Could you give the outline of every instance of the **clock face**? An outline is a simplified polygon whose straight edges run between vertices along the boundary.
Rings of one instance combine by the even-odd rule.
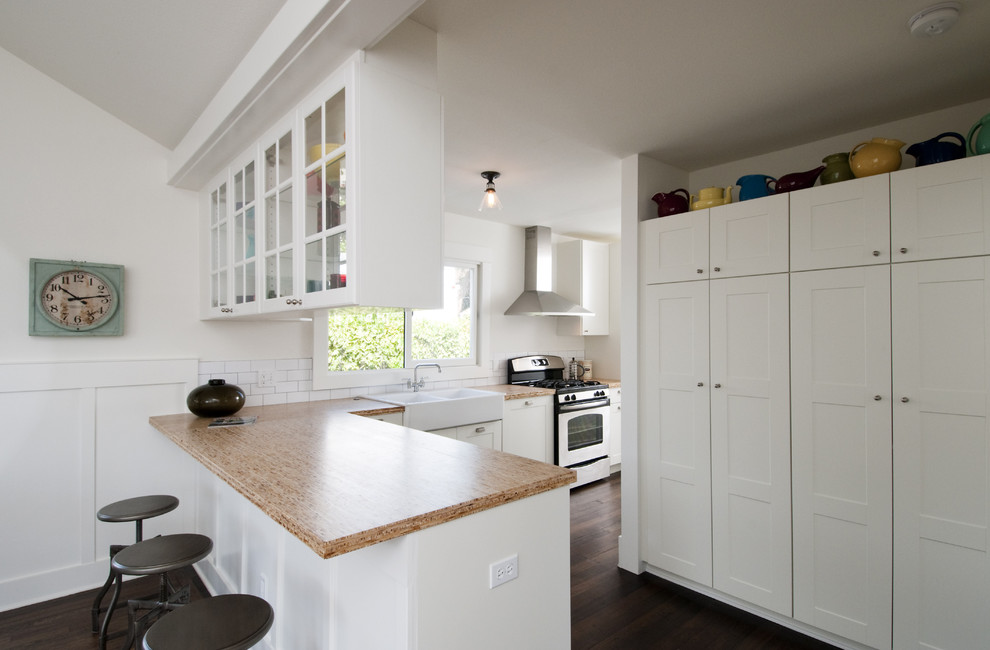
[[[66,330],[77,331],[85,331],[100,327],[114,314],[118,306],[118,296],[111,283],[98,274],[85,270],[75,269],[62,271],[51,276],[45,284],[40,287],[39,302],[42,313],[55,325]]]

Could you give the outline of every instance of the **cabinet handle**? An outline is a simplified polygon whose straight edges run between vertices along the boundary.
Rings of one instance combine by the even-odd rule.
[[[717,266],[712,269],[716,272],[720,272],[721,270],[721,268]]]
[[[907,397],[902,397],[900,401],[903,403],[907,403],[909,402],[909,398]]]
[[[482,433],[486,430],[484,426],[479,426],[481,427],[476,427],[475,432],[478,433]]]
[[[881,395],[875,395],[873,399],[876,401],[881,401],[882,398]]]
[[[524,402],[524,406],[532,406],[533,404],[533,402],[529,400],[527,400]]]
[[[231,313],[233,312],[233,308],[225,307],[220,310],[223,313]]]
[[[876,250],[875,249],[872,253],[874,257],[877,257],[881,255],[880,251]]]
[[[905,254],[909,251],[908,250],[906,247],[902,247],[899,249],[900,253]]]
[[[697,274],[702,274],[704,273],[703,269],[700,268],[696,270]]]
[[[722,387],[720,383],[716,383],[712,386],[717,389]]]
[[[286,299],[286,304],[289,305],[301,305],[302,303],[302,299],[297,299],[290,298]]]
[[[704,383],[702,382],[698,382],[697,385],[699,387],[703,387],[704,385]]]

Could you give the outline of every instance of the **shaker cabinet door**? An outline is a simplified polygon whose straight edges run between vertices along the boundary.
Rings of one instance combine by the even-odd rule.
[[[640,443],[645,465],[646,560],[654,566],[707,586],[712,586],[711,490],[709,404],[708,281],[652,285],[646,288],[644,299],[644,322],[640,333],[641,361],[645,381],[640,395],[641,411]]]
[[[890,262],[890,207],[889,174],[880,174],[863,178],[834,183],[790,193],[790,269],[794,271],[880,264]]]
[[[990,519],[990,417],[990,257],[978,257],[894,265],[892,272],[894,424],[894,648],[983,648],[990,637],[990,549],[987,542]]]
[[[794,618],[874,648],[891,648],[892,480],[891,432],[890,265],[880,265],[795,273],[791,274],[791,376],[794,590]]]
[[[788,278],[787,273],[711,281],[711,449],[713,556],[713,586],[718,590],[787,616],[792,612],[790,440],[788,317]]]
[[[641,284],[651,284],[704,279],[708,277],[709,247],[709,208],[645,221],[639,224],[639,245]]]
[[[990,254],[990,160],[986,155],[968,158],[899,171],[890,175],[891,191],[891,233],[892,261],[898,262]]]
[[[787,272],[789,267],[788,222],[789,205],[787,194],[771,196],[710,208],[709,227],[710,278],[730,277]]]

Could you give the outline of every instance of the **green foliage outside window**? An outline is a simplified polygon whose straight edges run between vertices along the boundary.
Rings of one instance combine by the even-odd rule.
[[[377,310],[335,310],[330,312],[328,350],[328,369],[332,372],[377,369],[402,368],[404,364],[404,309],[381,309]]]
[[[413,357],[417,360],[452,359],[461,359],[470,357],[471,353],[470,342],[470,333],[471,323],[469,315],[463,314],[455,321],[437,320],[422,318],[418,318],[414,311],[412,345]]]

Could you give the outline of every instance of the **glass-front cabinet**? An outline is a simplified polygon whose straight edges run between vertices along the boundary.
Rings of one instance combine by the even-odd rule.
[[[430,308],[442,304],[442,134],[440,97],[435,91],[368,64],[357,54],[265,133],[260,140],[204,190],[208,251],[204,265],[207,284],[204,318],[225,318],[350,305]]]

